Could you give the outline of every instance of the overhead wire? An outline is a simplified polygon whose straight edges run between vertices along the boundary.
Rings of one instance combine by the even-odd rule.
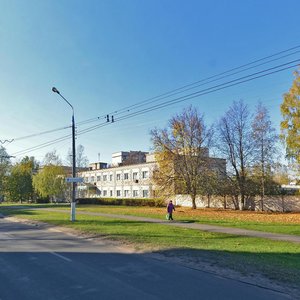
[[[269,63],[283,58],[284,57],[280,57],[260,64],[229,74],[220,77],[207,81],[208,79],[203,80],[202,83],[198,82],[198,84],[181,90],[176,92],[170,93],[162,97],[156,98],[151,101],[144,102],[144,101],[139,104],[136,104],[132,105],[131,109],[128,109],[118,113],[114,114],[116,116],[120,114],[128,112],[133,109],[154,103],[182,93],[196,88],[202,86],[218,81],[243,72]],[[300,51],[297,51],[291,54],[283,56],[285,57],[289,57],[287,56],[293,55],[300,52]]]
[[[63,127],[55,129],[42,132],[38,133],[25,136],[17,138],[14,138],[13,141],[17,141],[33,137],[40,136],[45,134],[52,133],[58,131],[60,131],[66,129],[71,128],[71,126],[66,126],[64,127]]]
[[[269,58],[274,57],[287,52],[300,48],[300,44],[296,46],[276,53],[248,63],[239,66],[217,74],[208,77],[183,86],[172,90],[161,94],[157,96],[149,98],[146,99],[137,103],[130,105],[118,110],[110,112],[109,114],[116,114],[122,111],[125,111],[131,108],[139,105],[143,103],[149,103],[149,101],[154,100],[161,97],[166,96],[172,93],[192,86],[224,75],[256,63],[265,60]],[[299,51],[295,52],[281,57],[275,60],[281,59],[294,54],[299,53]],[[227,76],[231,76],[234,74],[230,74]],[[272,60],[268,62],[267,63],[274,61]],[[246,69],[241,72],[248,70]],[[256,67],[260,65],[255,66]]]
[[[288,65],[300,61],[299,59],[287,63],[283,64],[261,71],[220,84],[186,95],[173,99],[164,102],[160,104],[151,106],[135,112],[130,113],[120,118],[113,120],[116,122],[124,120],[130,118],[162,108],[181,102],[188,100],[208,94],[250,81],[273,74],[298,66],[298,64]],[[67,135],[51,141],[29,148],[13,153],[13,155],[19,155],[34,151],[54,144],[68,139],[72,135]],[[87,133],[108,125],[112,123],[105,122],[85,129],[77,132],[77,136]],[[266,74],[260,74],[264,72]]]
[[[41,149],[60,142],[69,139],[71,136],[71,134],[67,135],[66,135],[44,143],[31,147],[13,153],[13,155],[17,156],[26,154],[26,153]]]
[[[180,87],[161,94],[157,96],[146,99],[118,110],[112,111],[107,114],[112,115],[118,115],[122,113],[128,113],[131,109],[139,107],[162,100],[180,93],[193,89],[197,87],[223,79],[237,74],[269,63],[278,60],[285,58],[289,56],[294,55],[300,52],[300,50],[279,57],[257,65],[247,68],[237,72],[231,73],[237,70],[254,64],[262,61],[296,49],[300,49],[300,45],[296,46],[276,53],[248,63],[214,75],[208,77]],[[106,117],[106,114],[96,117],[83,121],[79,122],[78,125],[84,125],[82,124],[93,122]],[[225,76],[223,75],[228,74]]]
[[[157,96],[149,98],[115,111],[92,118],[85,120],[77,122],[76,126],[81,126],[85,125],[89,123],[95,122],[107,117],[108,115],[112,115],[116,116],[120,114],[125,114],[132,110],[143,106],[148,105],[170,97],[207,84],[223,79],[263,65],[285,58],[289,56],[294,55],[300,52],[299,50],[293,52],[259,64],[233,73],[232,72],[246,67],[265,60],[296,49],[300,48],[300,45],[278,52],[242,65],[228,70],[208,77],[180,87],[161,94]],[[58,131],[70,128],[72,126],[67,126],[43,132],[25,136],[16,138],[9,140],[9,142],[25,139]],[[6,143],[8,140],[5,140]]]
[[[296,62],[300,62],[300,59],[298,59],[285,64],[284,64],[261,71],[245,76],[220,84],[186,95],[173,99],[164,102],[160,104],[154,105],[150,107],[142,109],[138,111],[130,113],[124,116],[119,118],[115,118],[114,121],[115,122],[127,119],[134,116],[169,106],[173,104],[185,101],[214,92],[230,87],[243,83],[273,74],[292,68],[298,66],[298,64],[293,65],[285,67],[285,66]],[[100,125],[95,125],[84,130],[78,132],[78,135],[92,131],[101,127],[106,126],[102,124]],[[282,68],[278,70],[273,70],[278,68]],[[265,74],[261,74],[261,73],[269,72]]]
[[[156,105],[134,112],[128,114],[120,118],[114,120],[114,122],[121,121],[130,118],[162,108],[169,106],[176,103],[182,102],[188,100],[211,93],[243,83],[247,82],[263,77],[267,76],[298,66],[298,64],[289,65],[292,63],[299,62],[300,58],[287,63],[283,64],[264,70],[245,76],[216,85],[193,93],[163,102],[163,103]],[[40,149],[67,139],[71,136],[68,135],[43,144],[20,151],[12,154],[18,155]],[[81,135],[100,128],[108,125],[112,123],[105,122],[85,129],[77,132],[77,136]]]
[[[136,109],[168,98],[193,89],[197,87],[217,81],[266,64],[298,53],[300,50],[268,61],[231,74],[229,73],[237,70],[278,55],[300,48],[300,46],[296,46],[291,48],[257,60],[229,70],[192,83],[173,90],[145,100],[116,111],[83,121],[77,123],[76,125],[80,126],[106,118],[114,113],[117,115],[123,112],[123,116],[114,119],[114,122],[125,120],[129,118],[168,106],[174,104],[208,94],[246,82],[250,81],[276,73],[298,66],[298,64],[287,66],[300,60],[298,59],[260,71],[216,85],[173,99],[171,99],[155,105],[135,111]],[[72,135],[67,135],[51,141],[13,153],[15,155],[19,155],[44,148],[67,139]],[[106,122],[86,128],[82,130],[78,130],[77,135],[78,136],[111,124],[111,123]],[[60,128],[26,136],[14,139],[15,140],[20,140],[69,128],[72,126],[66,126]]]

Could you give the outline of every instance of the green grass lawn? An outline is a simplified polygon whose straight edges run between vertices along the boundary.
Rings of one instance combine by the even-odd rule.
[[[296,235],[300,236],[300,213],[296,214],[293,214],[294,219],[290,220],[291,214],[288,213],[279,215],[275,213],[271,214],[266,214],[251,212],[242,212],[244,213],[235,212],[235,214],[230,214],[226,211],[219,210],[219,211],[212,210],[212,211],[203,210],[199,209],[191,212],[191,209],[183,208],[177,208],[173,216],[178,220],[185,221],[190,221],[198,223],[220,226],[240,228],[244,229],[286,234]],[[166,213],[164,208],[136,207],[112,206],[86,205],[80,205],[75,209],[79,212],[97,212],[113,214],[118,214],[140,216],[160,219],[164,218]],[[56,206],[54,207],[57,208],[66,209],[66,207]]]
[[[300,213],[296,214],[284,213],[286,214],[251,212],[228,211],[220,210],[206,210],[200,209],[194,210],[178,207],[174,214],[176,220],[186,221],[198,223],[214,225],[218,226],[231,227],[276,233],[296,235],[300,236]],[[86,212],[116,214],[140,216],[145,217],[161,219],[165,219],[165,208],[147,207],[136,207],[114,206],[86,205],[77,205],[76,211],[81,212]],[[44,205],[25,204],[25,206],[32,207],[53,207],[57,209],[69,209],[69,206],[64,205],[42,204]],[[9,205],[1,204],[0,209],[5,207]],[[14,206],[18,206],[16,203]]]
[[[77,214],[75,223],[69,222],[69,212],[64,212],[60,213],[41,210],[33,210],[29,207],[25,209],[15,209],[3,206],[1,206],[0,211],[6,214],[28,219],[41,221],[72,228],[98,236],[107,237],[113,240],[117,240],[133,246],[138,250],[149,251],[158,251],[172,257],[188,256],[192,259],[197,259],[241,272],[245,274],[256,273],[262,274],[273,280],[284,282],[289,285],[299,286],[300,278],[300,245],[295,243],[275,241],[265,239],[204,232],[199,230],[187,229],[167,226],[160,224],[149,223]],[[105,209],[99,208],[85,207],[84,209],[79,207],[77,211],[89,209],[93,209],[92,212],[98,211],[110,213],[117,213],[116,211],[124,213],[126,209],[132,213],[131,208],[124,208],[108,207]],[[145,216],[162,217],[162,214],[149,214],[145,213]]]

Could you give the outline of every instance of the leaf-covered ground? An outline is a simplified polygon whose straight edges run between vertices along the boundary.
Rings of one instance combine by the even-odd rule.
[[[300,224],[300,213],[283,213],[267,212],[245,211],[241,211],[218,209],[194,209],[183,207],[177,207],[174,213],[174,217],[182,219],[189,218],[197,220],[205,219],[218,220],[227,220],[246,221],[266,223],[273,223]],[[101,212],[125,214],[141,214],[151,216],[161,216],[165,215],[165,208],[149,207],[124,207],[102,206],[78,206],[79,210],[101,211]]]

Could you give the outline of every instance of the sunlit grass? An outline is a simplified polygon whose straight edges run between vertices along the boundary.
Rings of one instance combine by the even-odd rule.
[[[197,223],[202,223],[219,226],[231,227],[275,233],[296,235],[300,236],[300,213],[277,213],[245,211],[240,211],[217,209],[198,209],[194,210],[190,208],[178,207],[177,208],[174,214],[175,219],[183,221],[191,221]],[[166,213],[165,208],[153,207],[141,207],[89,205],[77,205],[76,211],[81,212],[85,212],[117,214],[140,216],[160,219],[164,219]],[[29,205],[23,204],[27,207],[46,208],[69,209],[69,205],[46,204],[31,204]],[[7,207],[4,203],[0,205],[0,209]],[[16,204],[16,206],[20,206],[20,204]]]
[[[231,227],[275,233],[289,234],[296,235],[300,235],[300,213],[275,213],[263,212],[243,211],[239,211],[216,209],[198,209],[194,210],[190,208],[178,207],[174,214],[175,220],[188,221],[192,221],[198,223],[202,223],[219,226]],[[77,205],[77,212],[95,212],[114,214],[133,215],[160,219],[164,219],[166,212],[164,208],[152,207],[135,207],[113,206],[85,205]],[[66,207],[54,206],[57,208],[66,209]]]

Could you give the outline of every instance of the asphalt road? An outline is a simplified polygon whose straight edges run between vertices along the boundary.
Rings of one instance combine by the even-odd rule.
[[[288,295],[275,291],[262,288],[179,265],[153,259],[146,255],[131,253],[105,241],[97,241],[71,235],[42,226],[13,222],[5,218],[0,218],[0,300],[12,300],[83,299],[137,299],[141,300],[152,299],[228,299],[232,300],[293,299]]]

